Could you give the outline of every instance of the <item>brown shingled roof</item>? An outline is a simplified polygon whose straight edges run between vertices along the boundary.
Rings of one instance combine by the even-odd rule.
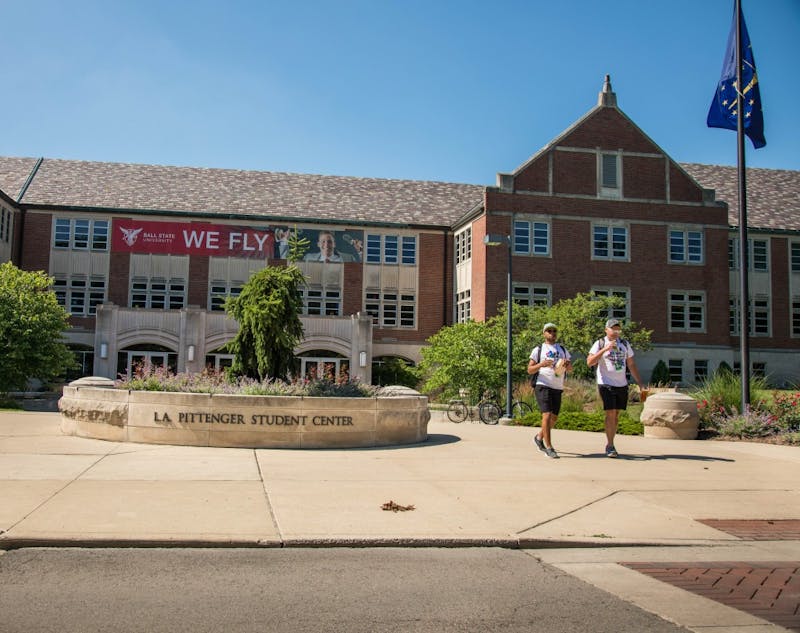
[[[450,183],[294,174],[285,173],[45,159],[21,202],[36,206],[71,206],[92,208],[276,217],[298,219],[439,226],[449,226],[467,210],[482,201],[484,186]],[[23,166],[35,164],[35,159],[0,158],[0,188],[16,187]]]
[[[800,171],[756,168],[748,168],[746,172],[747,198],[747,223],[750,228],[800,231]],[[727,202],[729,206],[729,223],[733,226],[738,226],[738,171],[736,167],[695,164],[680,164],[684,169],[705,188],[714,189],[716,193],[716,199]]]

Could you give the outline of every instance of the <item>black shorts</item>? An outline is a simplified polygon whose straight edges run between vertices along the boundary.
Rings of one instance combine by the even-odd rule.
[[[535,390],[535,396],[539,408],[542,413],[551,413],[555,415],[559,414],[561,406],[562,394],[561,390],[555,389],[542,385],[536,385]]]
[[[628,386],[621,387],[605,385],[598,385],[599,393],[603,403],[604,410],[626,410],[628,399]]]

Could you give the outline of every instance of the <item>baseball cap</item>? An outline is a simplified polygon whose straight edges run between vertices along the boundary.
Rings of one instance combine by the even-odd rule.
[[[617,319],[615,319],[611,318],[613,319],[608,319],[605,324],[605,328],[621,327],[621,322]]]
[[[551,322],[547,322],[543,327],[542,332],[544,332],[550,329],[557,330],[557,326],[553,323]]]

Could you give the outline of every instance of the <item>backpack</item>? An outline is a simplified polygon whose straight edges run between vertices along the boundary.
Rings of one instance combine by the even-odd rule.
[[[539,371],[529,375],[529,382],[531,387],[535,389],[538,378]],[[541,353],[541,344],[534,349],[536,357],[531,359],[538,363],[539,363],[541,359],[540,357]],[[560,343],[556,343],[555,347],[563,356],[565,358],[567,357],[566,350]]]

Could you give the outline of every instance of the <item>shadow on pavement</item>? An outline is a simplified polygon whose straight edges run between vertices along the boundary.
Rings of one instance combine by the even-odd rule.
[[[717,462],[727,462],[732,463],[736,461],[735,459],[697,455],[672,454],[654,455],[620,454],[615,460],[640,461],[665,460],[677,460]],[[601,459],[608,459],[604,453],[579,454],[559,451],[559,455],[578,458]]]

